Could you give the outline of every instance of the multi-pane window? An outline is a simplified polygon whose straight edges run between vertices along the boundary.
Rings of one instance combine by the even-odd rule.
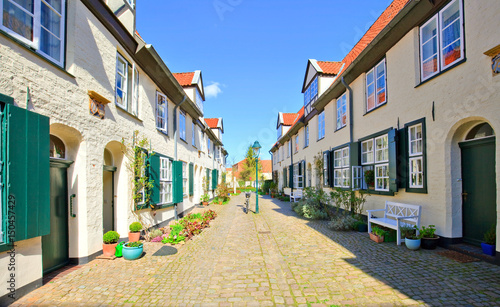
[[[2,9],[0,29],[22,42],[28,45],[42,55],[60,66],[64,64],[65,26],[65,0],[52,1],[36,0],[2,0],[0,7]]]
[[[144,183],[141,183],[141,178],[144,178],[146,175],[147,152],[143,151],[138,151],[140,152],[135,153],[139,155],[138,159],[141,161],[140,166],[136,172],[136,180],[139,180],[139,186],[137,194],[141,196],[135,199],[136,202],[138,206],[143,206],[146,202],[146,187]]]
[[[385,103],[386,103],[386,76],[385,59],[380,62],[366,74],[366,92],[367,96],[366,101],[366,110],[369,111]]]
[[[318,95],[318,79],[316,76],[313,81],[312,81],[307,89],[304,93],[304,105],[306,105],[310,103],[312,103],[317,99]]]
[[[334,151],[334,187],[350,188],[350,174],[349,147],[345,147]]]
[[[409,156],[409,188],[424,188],[423,155],[423,141],[422,124],[418,124],[413,126],[408,127],[408,134]]]
[[[287,148],[287,157],[290,157],[291,151],[291,141],[288,141],[287,144],[288,145]]]
[[[323,179],[324,179],[323,183],[325,186],[329,184],[328,167],[328,152],[324,152],[326,153],[323,153]]]
[[[382,191],[389,191],[389,154],[388,133],[375,138],[366,140],[361,143],[361,153],[363,170],[366,174],[367,171],[374,172],[374,182],[375,190]]]
[[[168,120],[168,101],[166,96],[158,92],[157,91],[156,100],[156,128],[162,131],[167,132],[168,123],[167,118]]]
[[[211,153],[211,141],[209,137],[207,137],[207,149],[209,156]]]
[[[346,94],[344,93],[341,97],[337,99],[336,105],[337,115],[337,125],[336,123],[337,130],[342,128],[342,127],[346,126],[347,118],[347,111],[346,98]]]
[[[162,157],[160,157],[160,204],[166,204],[172,202],[172,163],[170,159]]]
[[[186,162],[183,162],[182,165],[183,183],[183,194],[185,198],[187,196],[188,186],[188,166]]]
[[[277,139],[279,140],[281,138],[282,134],[282,126],[280,125],[277,130]]]
[[[464,43],[463,22],[462,1],[458,0],[452,1],[437,14],[420,27],[420,62],[421,76],[422,82],[464,58]]]
[[[293,165],[293,188],[298,189],[304,188],[303,187],[303,177],[302,173],[303,171],[301,168],[300,163],[297,163]]]
[[[299,148],[299,135],[297,134],[295,138],[295,152],[298,152]]]
[[[309,126],[306,126],[304,130],[305,135],[304,138],[304,148],[307,147],[308,147],[309,143]]]
[[[130,113],[136,116],[138,115],[139,84],[139,74],[137,69],[127,61],[124,57],[117,53],[116,76],[115,99],[116,105]]]
[[[196,147],[196,139],[195,134],[196,136],[196,131],[195,129],[196,127],[193,121],[192,126],[192,146]]]
[[[179,135],[181,139],[185,141],[186,139],[186,115],[184,111],[180,110],[179,113]]]
[[[325,134],[325,113],[323,110],[318,116],[318,140],[324,138]]]

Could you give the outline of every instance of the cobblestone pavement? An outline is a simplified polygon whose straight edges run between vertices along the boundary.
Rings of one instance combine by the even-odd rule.
[[[310,221],[299,218],[290,208],[290,204],[265,197],[259,200],[260,214],[244,214],[243,207],[244,198],[241,194],[225,206],[209,206],[220,214],[205,231],[179,248],[179,253],[169,256],[151,256],[162,245],[150,243],[145,246],[146,255],[137,261],[115,260],[95,260],[75,271],[34,291],[17,301],[15,305],[67,305],[100,306],[104,305],[137,306],[169,305],[174,306],[251,306],[296,305],[302,306],[377,305],[485,306],[500,305],[500,267],[483,262],[459,263],[439,255],[434,251],[410,251],[393,243],[374,244],[366,233],[329,231],[324,221]]]

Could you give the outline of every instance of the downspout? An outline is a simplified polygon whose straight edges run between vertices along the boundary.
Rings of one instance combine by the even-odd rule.
[[[292,180],[293,178],[293,152],[294,154],[293,145],[293,139],[294,138],[290,137],[290,152],[291,150],[290,156],[291,160]],[[293,193],[293,183],[290,188],[291,188],[291,192]],[[289,179],[288,181],[290,181]]]
[[[342,83],[349,92],[349,127],[350,139],[350,143],[353,143],[353,91],[345,81],[343,76],[342,75],[341,80]]]
[[[181,102],[175,105],[173,112],[174,114],[174,161],[177,161],[177,141],[178,143],[177,136],[177,110],[180,105],[187,99],[186,95],[185,94]],[[174,206],[174,216],[175,220],[178,220],[177,206],[177,202]]]

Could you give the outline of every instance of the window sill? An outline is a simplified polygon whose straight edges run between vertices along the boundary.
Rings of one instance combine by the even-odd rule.
[[[387,101],[385,102],[384,103],[379,105],[372,109],[366,112],[365,111],[365,115],[364,113],[363,116],[368,115],[368,114],[377,110],[382,107],[387,105]]]
[[[19,45],[28,51],[41,59],[45,61],[52,66],[64,73],[72,78],[76,77],[70,73],[62,66],[56,63],[48,58],[37,52],[33,48],[17,39],[13,37],[4,31],[0,29],[0,34],[7,38],[6,39],[10,40]]]
[[[369,194],[377,195],[381,195],[394,196],[395,194],[396,193],[389,191],[380,191],[369,189],[368,190],[364,190]]]
[[[169,137],[168,133],[169,132],[158,128],[157,126],[156,129],[156,130],[162,134],[168,137]]]
[[[117,109],[131,117],[142,123],[143,122],[140,118],[135,115],[131,113],[127,110],[122,107],[115,102],[115,105]]]
[[[196,149],[197,150],[198,150],[196,146],[194,145],[191,146]]]
[[[408,193],[416,193],[427,194],[428,192],[427,193],[427,189],[426,187],[422,188],[413,188],[407,187],[405,191]]]
[[[345,125],[341,127],[336,129],[334,132],[334,133],[339,131],[346,127],[348,125]]]
[[[179,140],[183,141],[185,144],[188,144],[186,140],[179,137]]]
[[[161,209],[163,209],[175,206],[175,203],[167,203],[163,204],[157,204],[156,206],[156,210]]]
[[[457,62],[451,66],[441,71],[429,78],[423,81],[422,81],[417,85],[413,88],[417,88],[426,83],[441,75],[454,68],[457,66],[461,65],[462,63],[466,62],[467,59],[464,57],[465,58]]]

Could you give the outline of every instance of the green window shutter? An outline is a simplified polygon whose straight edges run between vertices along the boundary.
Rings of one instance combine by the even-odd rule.
[[[357,167],[360,166],[360,142],[354,142],[349,145],[349,150],[350,170],[351,178],[350,180],[351,188],[353,188],[354,178],[352,177],[353,171],[353,167]]]
[[[14,201],[15,225],[15,241],[23,240],[49,234],[50,230],[50,149],[49,118],[9,104],[5,105],[4,114],[2,118],[2,147],[2,151],[7,154],[3,158],[5,174],[5,197],[7,210]]]
[[[396,138],[397,130],[391,129],[388,133],[388,143],[389,149],[388,147],[389,155],[389,192],[398,192],[397,175],[397,163],[398,165],[397,156],[397,142]]]
[[[217,170],[213,169],[215,170],[212,170],[212,190],[215,190],[217,186]]]
[[[191,162],[189,165],[189,195],[192,196],[194,195],[194,166]]]
[[[149,156],[149,165],[148,169],[149,177],[153,184],[153,186],[150,190],[150,204],[153,205],[160,203],[160,158],[159,154],[155,153],[153,153],[153,154]]]
[[[287,171],[286,166],[283,170],[283,181],[284,179],[283,186],[281,187],[285,188],[283,187],[287,187]]]
[[[173,176],[172,174],[173,193],[172,195],[173,203],[179,203],[183,202],[183,183],[182,170],[183,162],[181,161],[173,161],[172,164],[172,168]]]
[[[407,141],[408,131],[406,127],[397,131],[397,138],[398,142],[397,151],[397,165],[398,171],[397,175],[398,188],[408,188],[408,145]]]
[[[290,165],[289,168],[289,186],[287,187],[292,188],[293,188],[293,165]]]
[[[307,174],[306,162],[304,159],[302,162],[302,167],[303,183],[303,188],[307,187],[306,186],[306,172]]]

